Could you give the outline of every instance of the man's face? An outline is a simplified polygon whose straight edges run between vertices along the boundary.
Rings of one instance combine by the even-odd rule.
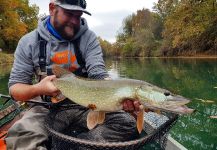
[[[56,30],[61,36],[62,37],[67,40],[71,40],[74,36],[79,30],[80,26],[80,19],[83,13],[81,11],[77,11],[67,10],[62,8],[58,6],[54,6],[53,13],[52,11],[51,18],[51,23],[54,27]]]

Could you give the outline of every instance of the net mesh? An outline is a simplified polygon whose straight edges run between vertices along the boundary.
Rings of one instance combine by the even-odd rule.
[[[155,141],[159,143],[162,149],[165,148],[168,132],[170,129],[176,122],[178,118],[178,115],[164,112],[160,115],[152,112],[150,113],[145,113],[144,118],[145,122],[144,126],[144,130],[139,136],[127,141],[121,142],[108,142],[103,140],[99,142],[100,141],[89,140],[76,137],[83,132],[87,132],[87,129],[77,125],[78,124],[71,124],[66,120],[68,119],[65,114],[70,112],[70,109],[75,109],[74,105],[73,108],[67,107],[57,107],[51,108],[50,114],[46,117],[46,128],[50,136],[51,140],[51,144],[50,146],[52,150],[60,150],[58,149],[65,150],[105,150],[132,150],[139,149],[147,144],[149,144]],[[86,109],[85,107],[80,109]]]

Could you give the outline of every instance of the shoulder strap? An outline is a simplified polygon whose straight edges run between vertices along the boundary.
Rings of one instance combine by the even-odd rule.
[[[87,72],[85,68],[85,62],[82,56],[80,46],[80,38],[77,39],[73,41],[73,42],[75,53],[76,58],[78,63],[80,66],[81,67],[74,72],[75,75],[87,78],[88,76]]]
[[[41,72],[46,72],[46,49],[47,41],[41,37],[39,33],[38,34],[38,41],[40,42],[39,45],[39,64]]]
[[[75,49],[75,53],[78,63],[81,67],[84,67],[85,65],[85,63],[82,56],[80,48],[80,36],[79,38],[73,41],[73,44]]]
[[[46,73],[47,75],[46,64],[46,49],[47,41],[41,37],[39,33],[38,33],[39,49],[39,62],[40,72],[44,74]],[[41,99],[46,102],[50,102],[50,96],[42,95],[40,95]],[[40,74],[39,80],[41,80],[42,76]]]

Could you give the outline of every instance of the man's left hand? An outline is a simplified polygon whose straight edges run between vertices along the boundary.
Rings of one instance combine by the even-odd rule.
[[[125,99],[123,102],[123,110],[130,113],[134,116],[140,111],[142,107],[141,103],[137,100],[133,100]]]

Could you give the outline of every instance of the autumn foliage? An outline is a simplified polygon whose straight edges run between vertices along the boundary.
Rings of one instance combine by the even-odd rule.
[[[1,48],[6,51],[11,52],[15,50],[17,43],[22,36],[36,27],[38,18],[37,17],[39,8],[35,5],[31,6],[29,6],[29,1],[27,0],[0,0],[0,48]]]
[[[141,57],[164,56],[187,56],[210,55],[217,55],[217,0],[158,0],[154,7],[154,11],[152,12],[147,9],[138,10],[137,12],[130,15],[123,20],[123,24],[122,29],[118,34],[116,38],[116,43],[112,44],[110,48],[105,49],[106,54],[112,55],[117,55],[127,57]],[[101,40],[103,44],[106,41]]]

